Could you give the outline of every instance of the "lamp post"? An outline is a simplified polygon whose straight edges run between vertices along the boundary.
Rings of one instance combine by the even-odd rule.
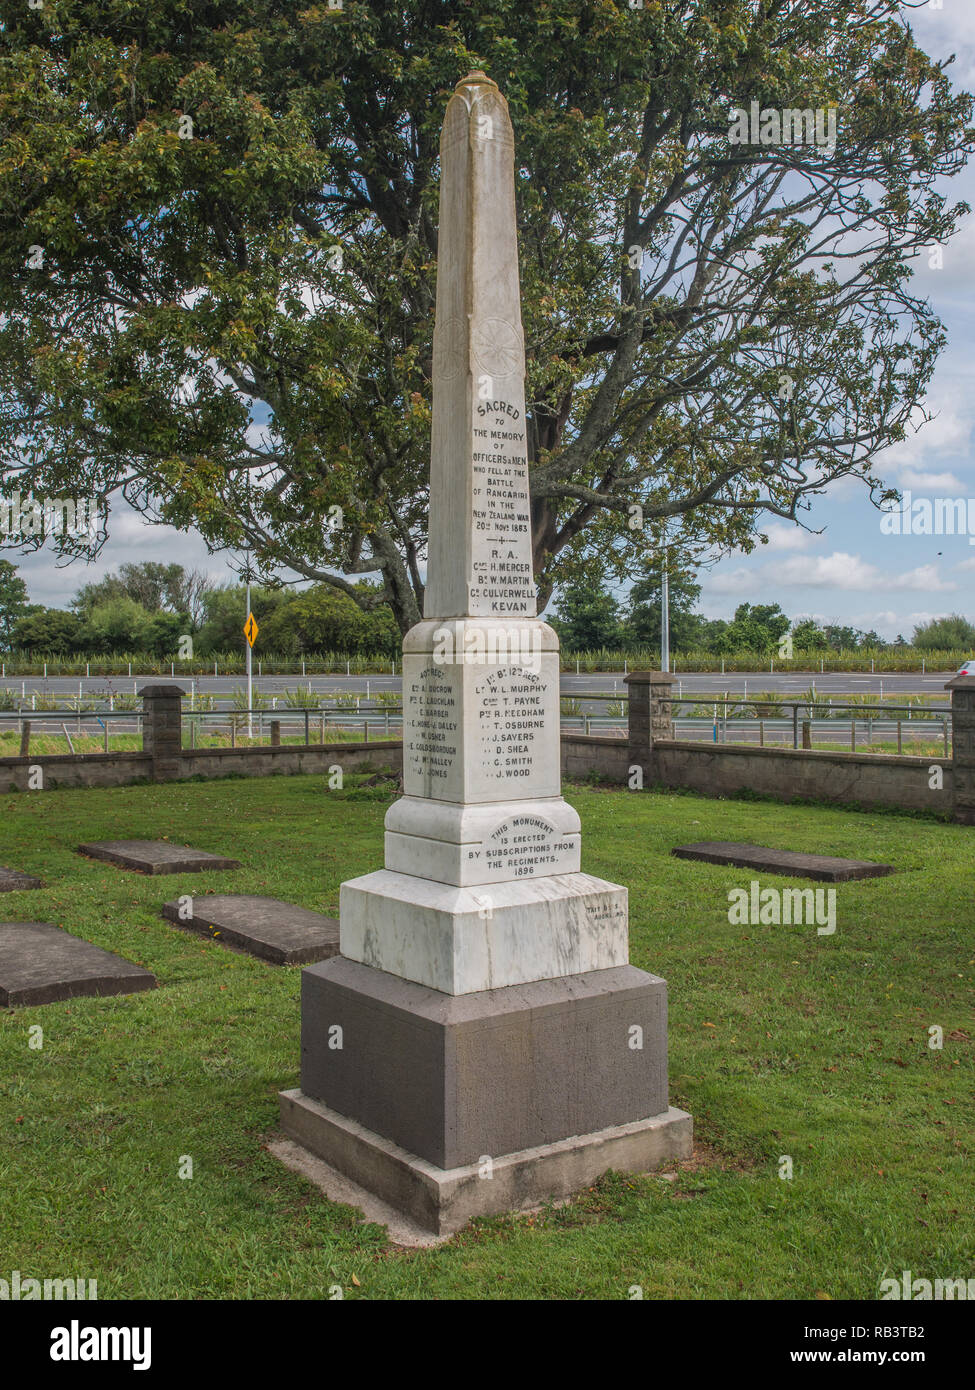
[[[252,717],[253,701],[252,670],[252,646],[249,640],[245,637],[246,655],[247,698],[248,716],[248,738],[253,740],[253,721]],[[246,617],[249,618],[251,611],[251,577],[250,554],[249,548],[246,553]]]
[[[666,544],[666,534],[664,529],[663,537],[661,591],[661,672],[669,672],[670,668],[669,595],[668,552]]]

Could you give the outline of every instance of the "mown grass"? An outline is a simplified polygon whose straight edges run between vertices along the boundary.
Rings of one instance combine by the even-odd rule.
[[[479,1222],[440,1248],[405,1252],[273,1159],[262,1146],[276,1128],[278,1090],[297,1084],[300,970],[274,968],[178,930],[158,917],[163,900],[206,890],[263,893],[334,913],[341,880],[381,865],[386,788],[348,779],[345,791],[329,791],[319,776],[5,795],[0,806],[0,862],[43,876],[43,890],[3,896],[4,920],[44,919],[152,969],[161,988],[145,994],[0,1012],[0,1275],[97,1277],[100,1298],[324,1297],[335,1283],[349,1296],[375,1298],[622,1298],[638,1283],[648,1298],[875,1298],[881,1277],[910,1268],[916,1277],[975,1276],[971,1181],[975,945],[971,829],[874,813],[574,787],[567,794],[583,816],[585,869],[629,886],[632,960],[669,980],[671,1100],[694,1115],[698,1152],[673,1181],[611,1174],[563,1208]],[[899,871],[889,878],[838,886],[836,935],[819,937],[814,927],[734,926],[728,922],[728,890],[750,883],[750,872],[676,860],[670,848],[695,839],[729,839],[890,861]],[[233,873],[146,878],[84,859],[72,851],[82,839],[162,837],[237,856],[245,867]],[[932,1024],[944,1029],[943,1050],[928,1047]],[[177,1176],[183,1155],[193,1158],[193,1179]],[[28,1047],[34,1024],[45,1030],[41,1050]],[[793,1159],[793,1180],[778,1177],[785,1155]],[[763,886],[804,886],[797,880],[763,878]]]

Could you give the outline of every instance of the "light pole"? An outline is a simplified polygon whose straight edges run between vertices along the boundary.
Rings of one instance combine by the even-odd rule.
[[[248,713],[248,738],[253,740],[253,722],[252,718],[253,700],[252,671],[252,644],[245,635],[246,654],[247,699]],[[251,577],[250,554],[249,548],[246,553],[246,614],[245,621],[251,616]]]
[[[669,596],[668,551],[664,543],[662,554],[661,601],[661,672],[670,672]]]

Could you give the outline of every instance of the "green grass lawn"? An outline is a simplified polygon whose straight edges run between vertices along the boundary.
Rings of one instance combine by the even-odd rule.
[[[630,888],[631,959],[669,981],[671,1101],[694,1115],[697,1150],[673,1179],[609,1175],[568,1205],[529,1216],[482,1220],[439,1248],[405,1251],[275,1161],[261,1146],[276,1131],[278,1090],[298,1084],[300,969],[266,965],[179,930],[158,917],[163,900],[206,891],[268,894],[334,913],[341,880],[381,866],[385,788],[348,785],[342,793],[309,776],[6,795],[0,808],[0,862],[44,877],[45,889],[0,898],[4,920],[44,919],[152,969],[161,988],[146,994],[0,1012],[0,1276],[97,1278],[100,1298],[322,1297],[337,1283],[350,1298],[625,1298],[636,1283],[648,1298],[876,1298],[880,1279],[909,1268],[916,1277],[975,1277],[972,1177],[975,830],[895,815],[575,787],[566,792],[584,819],[583,867]],[[696,839],[729,839],[893,862],[895,877],[837,886],[837,932],[820,937],[814,927],[729,925],[728,889],[751,882],[750,872],[678,861],[670,847]],[[72,851],[82,839],[167,837],[241,859],[240,872],[147,878],[84,859]],[[929,1026],[944,1028],[943,1050],[928,1049]],[[194,1159],[192,1180],[177,1176],[182,1155]],[[804,886],[799,880],[763,877],[762,886]],[[28,1046],[34,1024],[45,1030],[40,1051]],[[778,1177],[783,1155],[793,1159],[793,1180]]]

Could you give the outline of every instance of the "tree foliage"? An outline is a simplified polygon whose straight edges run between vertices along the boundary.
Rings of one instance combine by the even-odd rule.
[[[584,561],[622,577],[638,563],[659,523],[720,548],[751,548],[764,515],[801,519],[811,497],[845,476],[888,498],[875,458],[915,420],[944,334],[930,307],[910,291],[911,259],[951,236],[960,214],[936,187],[971,152],[970,101],[915,44],[896,0],[649,0],[638,10],[619,0],[345,2],[344,7],[173,0],[51,0],[41,8],[7,7],[0,39],[0,450],[5,484],[42,493],[122,494],[155,519],[199,530],[216,547],[251,545],[267,575],[286,568],[339,589],[365,609],[386,598],[403,630],[420,616],[426,537],[439,133],[448,94],[469,68],[483,67],[506,93],[514,118],[535,565],[542,601]],[[731,108],[838,108],[836,147],[732,143]],[[97,543],[70,536],[59,544],[79,554]],[[359,588],[361,575],[380,573],[382,589]]]
[[[18,576],[15,566],[6,560],[0,560],[0,649],[9,649],[13,630],[28,608],[28,592],[25,582]]]
[[[915,627],[913,635],[913,645],[923,650],[947,650],[967,648],[975,649],[975,625],[960,615],[954,614],[949,616],[931,620]]]

